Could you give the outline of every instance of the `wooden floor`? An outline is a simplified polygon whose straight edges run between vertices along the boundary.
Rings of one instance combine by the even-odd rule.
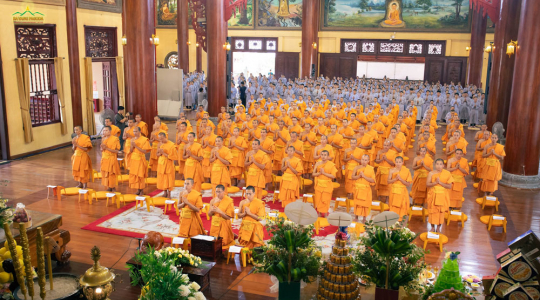
[[[73,273],[80,274],[91,265],[90,250],[94,245],[101,247],[102,253],[101,264],[118,270],[125,270],[125,262],[131,258],[137,246],[137,242],[131,238],[82,230],[82,227],[116,210],[115,206],[106,207],[104,200],[90,205],[86,202],[77,203],[77,197],[66,197],[60,202],[52,198],[47,200],[47,185],[75,186],[71,175],[70,160],[72,153],[70,147],[53,151],[0,165],[0,196],[9,199],[12,204],[22,202],[30,209],[64,215],[62,228],[71,231],[71,242],[67,245],[72,254],[72,265],[63,268],[71,269]],[[494,228],[488,232],[486,226],[480,222],[479,217],[494,213],[494,208],[482,209],[475,201],[478,195],[473,185],[469,175],[464,195],[465,199],[462,210],[469,218],[464,227],[455,222],[443,227],[443,233],[449,237],[449,242],[444,248],[451,251],[460,251],[460,265],[462,274],[490,275],[496,272],[499,266],[494,256],[505,249],[508,242],[530,228],[540,234],[540,191],[514,189],[501,186],[495,194],[501,201],[499,213],[507,217],[508,222],[507,233],[503,233],[502,228]],[[278,295],[270,292],[271,281],[266,274],[249,274],[250,268],[241,268],[238,259],[232,264],[218,263],[211,273],[212,280],[210,290],[205,293],[209,299],[275,299]],[[140,291],[137,287],[129,287],[129,279],[126,272],[122,271],[124,279],[111,299],[135,299]],[[426,257],[429,264],[440,266],[443,255],[434,245],[427,245],[430,252]],[[473,139],[476,132],[465,129],[466,138],[469,142],[467,158],[471,161],[474,153],[474,144]],[[427,223],[423,223],[417,218],[413,218],[409,224],[410,229],[418,233],[426,231]],[[441,127],[437,132],[437,157],[442,156],[442,145],[440,141],[443,131]],[[96,170],[99,165],[99,155],[94,149],[90,155]],[[406,155],[411,158],[408,163],[409,168],[415,154],[410,150]],[[102,190],[100,183],[93,183],[89,187]],[[173,124],[170,124],[169,136],[174,137]],[[343,195],[345,191],[341,188],[333,195]],[[120,186],[119,192],[127,192],[127,186]],[[144,192],[152,192],[156,186],[150,186]],[[95,149],[100,144],[98,140]]]

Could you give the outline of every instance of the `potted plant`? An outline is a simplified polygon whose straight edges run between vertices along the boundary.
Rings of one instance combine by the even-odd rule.
[[[387,300],[398,299],[399,293],[399,287],[402,286],[407,290],[412,289],[421,272],[425,269],[426,265],[424,259],[424,250],[414,244],[413,241],[416,237],[415,233],[398,223],[386,229],[378,226],[374,226],[372,222],[368,222],[365,227],[366,229],[366,235],[361,238],[361,245],[356,254],[354,261],[355,270],[360,277],[367,283],[376,285],[375,300],[383,299]]]
[[[9,207],[7,204],[8,200],[0,198],[0,224],[8,223],[12,223],[13,219],[13,208]],[[0,229],[3,231],[3,228]]]
[[[190,282],[187,274],[182,274],[181,269],[177,268],[176,264],[180,261],[185,261],[179,255],[186,257],[183,253],[178,253],[174,254],[166,249],[162,249],[157,251],[150,247],[146,253],[136,251],[135,260],[141,264],[140,268],[133,265],[128,265],[130,276],[132,279],[132,285],[137,285],[141,282],[144,283],[139,300],[159,300],[163,299],[180,300],[192,300],[190,299],[203,300],[207,298],[199,291],[200,287],[196,282]],[[200,258],[187,256],[187,260],[191,266],[200,263]],[[177,259],[172,256],[176,255]]]
[[[279,299],[300,299],[300,282],[303,281],[307,283],[315,281],[321,266],[321,250],[316,245],[312,238],[314,230],[313,225],[307,226],[299,225],[281,218],[276,218],[276,220],[267,224],[267,230],[272,236],[265,246],[254,249],[253,254],[253,261],[255,268],[255,272],[265,273],[275,276],[279,282]]]

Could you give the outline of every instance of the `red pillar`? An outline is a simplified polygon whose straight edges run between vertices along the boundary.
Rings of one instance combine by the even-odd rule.
[[[196,48],[196,70],[197,72],[201,72],[202,70],[202,45],[198,44],[200,45]]]
[[[485,40],[487,23],[487,16],[484,16],[481,9],[476,8],[472,10],[473,17],[472,18],[471,39],[470,44],[471,50],[469,51],[469,55],[467,71],[467,84],[473,84],[480,88],[481,84],[481,80],[483,61],[483,49],[485,44]]]
[[[540,53],[540,26],[538,26],[538,15],[540,15],[540,0],[523,0],[521,5],[521,17],[519,23],[518,46],[515,56],[515,66],[513,76],[513,83],[510,101],[510,108],[506,144],[506,156],[503,167],[505,183],[517,187],[530,186],[540,186],[538,175],[540,159],[540,57],[537,53]]]
[[[207,66],[208,72],[207,76],[208,90],[208,112],[211,117],[216,117],[220,111],[220,107],[227,105],[226,94],[226,50],[222,47],[226,43],[227,31],[227,23],[224,17],[224,0],[213,0],[211,5],[206,5],[206,12],[207,24],[206,28],[207,40]]]
[[[189,58],[188,37],[188,0],[178,0],[177,27],[178,52],[179,64],[179,68],[183,70],[184,74],[189,72]]]
[[[125,48],[125,59],[126,83],[126,101],[127,111],[137,114],[141,114],[143,120],[148,123],[153,124],[153,116],[157,115],[157,94],[155,60],[155,46],[150,42],[151,37],[154,32],[155,20],[154,1],[130,1],[129,5],[124,5],[125,15],[125,32],[127,40],[127,44]]]
[[[312,64],[317,65],[318,41],[318,30],[320,1],[316,0],[304,0],[303,4],[302,25],[302,36],[301,59],[301,65],[300,76],[303,77],[307,76],[310,77]],[[317,43],[317,47],[313,49],[313,43]]]
[[[507,0],[501,0],[501,8],[498,21],[497,22],[494,40],[494,48],[492,51],[492,65],[489,89],[487,111],[487,118],[486,122],[490,130],[495,122],[501,122],[505,128],[508,128],[508,116],[513,78],[514,64],[516,55],[510,56],[506,55],[506,44],[512,40],[517,40],[520,16],[521,1]]]
[[[68,38],[68,59],[70,79],[71,99],[72,104],[73,126],[83,126],[82,108],[81,89],[80,63],[78,38],[77,15],[77,7],[76,0],[66,0],[66,7],[67,34]]]

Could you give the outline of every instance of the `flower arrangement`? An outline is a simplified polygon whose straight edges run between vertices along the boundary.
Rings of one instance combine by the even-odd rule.
[[[205,296],[199,291],[200,287],[196,282],[190,282],[187,274],[182,274],[181,270],[177,268],[175,259],[171,259],[172,251],[170,255],[166,248],[165,251],[157,251],[150,247],[146,253],[138,252],[135,255],[135,260],[141,264],[140,270],[137,266],[132,265],[128,265],[130,276],[132,279],[132,285],[137,285],[141,282],[145,283],[141,293],[140,300],[160,300],[164,299],[177,300],[206,300]],[[194,258],[192,263],[195,264]]]
[[[197,256],[192,255],[188,251],[178,248],[170,247],[166,247],[168,248],[163,248],[154,252],[154,255],[159,256],[164,256],[167,260],[171,260],[175,263],[172,265],[178,266],[180,265],[185,266],[189,265],[191,266],[198,267],[201,262],[201,258]]]
[[[419,289],[420,285],[416,282],[420,274],[426,267],[424,259],[425,251],[412,242],[416,237],[415,233],[398,223],[386,229],[376,226],[371,221],[366,223],[366,235],[360,238],[361,240],[360,247],[357,251],[354,263],[356,273],[368,284],[374,284],[378,287],[387,289],[398,290],[401,285],[408,291]]]
[[[8,200],[6,199],[0,199],[0,224],[4,224],[5,222],[10,223],[12,222],[13,216],[13,208],[9,207],[7,204]]]
[[[287,221],[283,218],[276,218],[276,220],[268,223],[266,226],[269,233],[271,233],[272,237],[265,246],[253,250],[253,259],[255,268],[255,272],[273,275],[281,282],[298,282],[302,280],[307,283],[314,281],[319,273],[321,266],[322,253],[320,248],[316,246],[312,238],[314,230],[314,226],[302,226],[292,222]]]

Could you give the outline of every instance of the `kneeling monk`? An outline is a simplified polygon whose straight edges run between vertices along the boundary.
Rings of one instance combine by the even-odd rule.
[[[352,173],[352,179],[355,180],[354,187],[354,213],[358,222],[358,216],[363,216],[363,222],[366,223],[366,218],[370,213],[372,202],[372,191],[371,186],[375,186],[375,172],[373,167],[369,165],[370,160],[370,156],[368,154],[364,154],[361,159],[361,165],[355,167]]]
[[[204,235],[206,234],[200,215],[200,211],[203,206],[202,197],[201,193],[193,189],[194,180],[190,178],[186,178],[184,185],[184,191],[179,195],[178,207],[181,211],[180,220],[179,237],[192,237],[200,234]]]
[[[246,199],[240,201],[238,217],[243,219],[239,232],[239,236],[238,240],[240,244],[250,249],[261,246],[265,243],[263,241],[264,235],[263,225],[260,222],[263,218],[265,214],[265,206],[264,202],[255,196],[255,188],[252,186],[248,186],[245,193]]]
[[[303,171],[303,161],[299,158],[294,155],[296,150],[293,146],[289,146],[286,150],[288,156],[283,159],[281,171],[283,172],[281,185],[280,186],[280,191],[279,200],[282,201],[282,206],[285,207],[290,203],[296,201],[299,197],[299,177]]]
[[[222,244],[222,248],[229,248],[230,246],[235,244],[234,235],[232,231],[231,220],[234,215],[234,204],[232,199],[226,195],[225,187],[222,185],[217,185],[215,191],[216,196],[210,201],[210,209],[208,213],[212,218],[211,226],[209,235],[223,238]]]

